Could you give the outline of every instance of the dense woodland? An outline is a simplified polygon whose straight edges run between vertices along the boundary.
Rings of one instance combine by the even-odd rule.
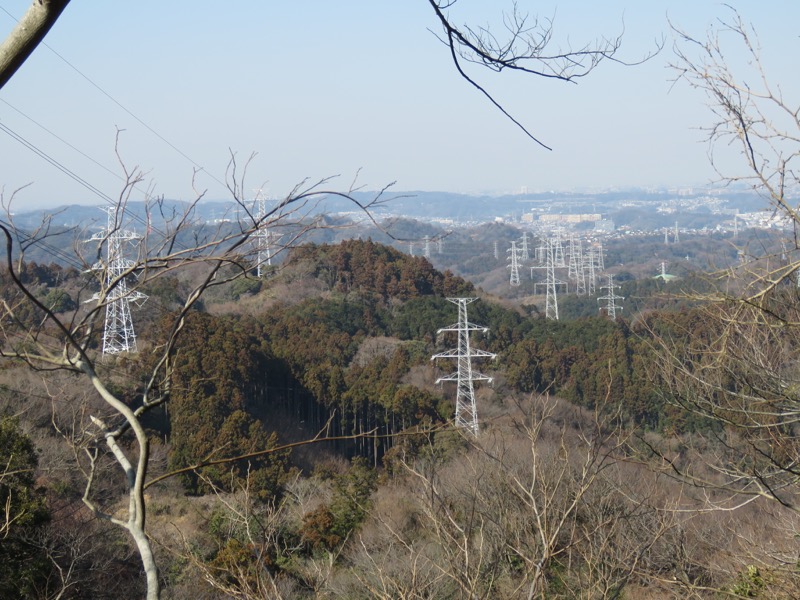
[[[640,306],[614,322],[593,307],[592,315],[549,321],[532,307],[496,298],[451,272],[435,270],[429,261],[371,241],[349,240],[333,245],[299,245],[268,279],[241,278],[214,290],[189,314],[178,342],[168,402],[146,415],[153,465],[147,490],[149,536],[154,540],[164,598],[673,598],[696,597],[792,598],[798,595],[794,466],[795,424],[777,423],[766,440],[749,440],[731,425],[742,416],[697,411],[690,375],[712,359],[699,342],[733,338],[724,319],[710,319],[706,304],[688,293],[692,278],[670,284],[632,277],[625,284]],[[80,379],[65,372],[37,373],[6,360],[0,373],[2,401],[0,498],[7,518],[0,525],[0,596],[12,598],[117,598],[139,596],[144,588],[137,557],[126,537],[82,505],[80,444],[73,434],[90,411],[104,411]],[[432,363],[430,357],[456,341],[436,332],[458,318],[448,297],[478,296],[469,319],[490,329],[472,342],[499,357],[479,367],[496,381],[478,388],[479,437],[452,428],[455,389],[433,383],[454,365]],[[104,366],[118,393],[130,403],[165,337],[192,275],[179,274],[147,289],[151,300],[136,314],[141,351],[108,359]],[[52,311],[66,316],[78,310],[87,275],[56,265],[25,264],[20,275]],[[731,474],[736,466],[770,487],[763,465],[784,468],[776,493],[759,495]],[[108,458],[98,491],[110,510],[121,498]],[[719,388],[743,394],[766,384],[747,377],[737,380],[733,369]],[[774,300],[785,312],[798,305],[797,288],[780,288]],[[14,306],[19,294],[3,273],[2,301]],[[664,342],[687,353],[671,369]],[[33,324],[43,317],[33,310],[18,315]],[[791,381],[792,365],[772,365]]]

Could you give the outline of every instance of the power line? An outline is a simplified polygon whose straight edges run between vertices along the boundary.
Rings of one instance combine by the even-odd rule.
[[[101,86],[84,73],[52,47],[43,41],[42,45],[52,52],[58,58],[107,98],[149,131],[199,170],[203,172],[216,182],[224,187],[225,183],[208,171],[179,148],[163,136],[114,97]],[[18,23],[18,19],[3,7],[0,5],[0,9],[4,12],[12,19]],[[66,144],[70,146],[74,148],[71,144]]]
[[[118,179],[123,180],[122,176],[118,173],[107,167],[61,137],[22,111],[5,100],[0,97],[0,101],[19,114],[73,150],[105,171]]]
[[[19,134],[1,122],[0,123],[0,130],[4,132],[43,159],[94,194],[108,203],[112,207],[117,205],[117,201],[112,198],[62,164]],[[138,215],[134,214],[130,217],[149,229],[161,235],[166,235],[157,229],[145,219]],[[183,244],[178,244],[178,248],[187,249]]]
[[[65,166],[56,160],[1,122],[0,123],[0,130],[1,130],[39,156],[72,179],[100,198],[109,202],[114,203],[113,199]]]
[[[0,224],[16,234],[22,241],[31,243],[39,246],[56,256],[69,265],[79,270],[83,269],[84,265],[77,260],[72,255],[67,253],[55,246],[48,244],[42,240],[38,240],[23,230],[18,228],[12,224],[0,218]]]

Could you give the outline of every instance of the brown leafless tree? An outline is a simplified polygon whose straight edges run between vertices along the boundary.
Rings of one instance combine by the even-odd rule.
[[[740,581],[726,588],[735,597],[759,594],[778,598],[786,588],[796,592],[800,583],[778,551],[795,533],[800,513],[800,403],[797,353],[800,340],[800,298],[797,287],[799,214],[797,204],[798,176],[796,165],[800,152],[800,101],[785,94],[779,82],[771,81],[756,31],[730,6],[728,14],[700,38],[676,27],[674,71],[678,82],[685,82],[702,93],[711,109],[711,121],[706,130],[710,159],[723,185],[745,184],[763,196],[766,207],[783,222],[783,243],[746,262],[716,274],[716,292],[696,298],[705,303],[696,319],[675,318],[651,323],[650,335],[657,358],[653,365],[655,384],[666,400],[690,414],[701,424],[701,432],[647,445],[661,471],[694,487],[691,510],[754,516],[771,525],[745,534],[731,565],[739,560]]]
[[[211,227],[198,223],[194,215],[195,201],[178,213],[168,213],[160,199],[148,201],[148,229],[135,257],[127,259],[125,270],[108,279],[104,249],[115,232],[127,227],[123,210],[143,179],[140,170],[123,168],[126,183],[112,208],[113,224],[102,236],[93,238],[96,246],[78,253],[85,271],[96,275],[88,280],[77,310],[65,313],[54,312],[19,275],[25,258],[24,248],[47,240],[47,227],[31,233],[15,228],[9,208],[8,221],[0,224],[6,243],[5,270],[13,291],[2,302],[0,357],[21,362],[38,371],[66,370],[84,377],[102,401],[105,409],[87,412],[84,422],[68,436],[79,454],[85,476],[83,501],[94,514],[126,530],[134,541],[143,564],[149,598],[159,597],[158,571],[146,530],[146,509],[145,490],[150,462],[150,442],[141,417],[169,400],[175,348],[187,314],[207,290],[247,275],[253,265],[252,237],[264,225],[287,228],[283,243],[289,246],[316,224],[305,218],[315,201],[331,194],[348,197],[348,192],[328,191],[322,186],[328,181],[300,185],[261,216],[240,196],[247,170],[238,173],[234,155],[229,166],[229,185],[235,205],[243,218]],[[155,358],[143,387],[129,391],[138,399],[122,398],[112,385],[116,356],[103,355],[98,348],[107,308],[119,299],[116,291],[124,282],[127,296],[134,299],[139,291],[157,279],[189,270],[193,287],[175,314],[164,345],[152,348]],[[96,494],[103,465],[112,458],[123,478],[128,505],[124,514],[110,512]]]
[[[558,588],[560,597],[589,598],[620,598],[629,583],[642,580],[647,572],[664,569],[671,553],[669,537],[677,522],[675,513],[656,508],[663,505],[657,479],[636,477],[646,473],[618,461],[626,438],[613,415],[586,414],[550,397],[533,398],[513,420],[493,425],[470,447],[442,460],[442,448],[403,462],[405,473],[395,489],[385,491],[386,501],[377,500],[371,523],[359,534],[360,547],[349,556],[355,588],[380,598],[546,598]]]
[[[676,28],[674,69],[678,78],[705,94],[712,111],[712,123],[706,128],[710,158],[723,184],[745,183],[762,195],[776,216],[782,217],[786,233],[782,251],[784,258],[756,260],[719,274],[717,292],[706,299],[710,301],[703,331],[673,331],[671,335],[653,335],[663,368],[658,377],[673,402],[723,427],[716,439],[718,452],[716,480],[741,494],[767,497],[797,511],[798,456],[797,331],[800,320],[797,285],[800,213],[797,206],[798,176],[796,164],[800,158],[800,103],[785,96],[780,85],[771,81],[762,57],[758,35],[733,8],[702,39]],[[728,160],[731,147],[741,160],[738,167],[718,158],[721,152]]]

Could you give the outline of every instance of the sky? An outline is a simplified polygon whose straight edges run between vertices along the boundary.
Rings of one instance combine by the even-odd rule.
[[[6,202],[15,191],[14,210],[103,202],[120,194],[123,169],[142,168],[146,182],[133,193],[135,201],[149,194],[192,201],[200,190],[211,200],[231,197],[223,185],[232,152],[241,168],[252,154],[244,187],[245,194],[284,197],[298,184],[334,177],[325,187],[344,191],[354,184],[373,191],[394,182],[393,191],[445,191],[478,194],[706,185],[714,179],[701,129],[712,118],[702,94],[673,81],[668,63],[674,59],[669,22],[701,38],[715,20],[731,15],[723,3],[701,0],[518,1],[519,9],[553,22],[555,45],[579,47],[602,36],[615,37],[624,31],[619,59],[634,62],[651,52],[663,38],[664,50],[639,67],[605,62],[578,84],[474,69],[469,73],[552,151],[537,146],[456,73],[447,49],[437,39],[438,23],[426,0],[275,1],[141,0],[134,2],[73,0],[44,42],[0,93],[0,185]],[[786,0],[734,1],[733,6],[758,32],[771,80],[780,81],[788,98],[800,98],[796,74],[800,3]],[[499,33],[511,0],[460,0],[451,11],[455,23],[490,27]],[[30,0],[0,0],[0,36],[4,36],[28,7]]]

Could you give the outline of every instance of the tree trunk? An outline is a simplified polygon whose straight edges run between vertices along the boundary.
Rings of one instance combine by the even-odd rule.
[[[70,0],[34,0],[32,4],[17,25],[0,46],[0,90],[6,84],[35,49],[39,45],[68,4]]]

